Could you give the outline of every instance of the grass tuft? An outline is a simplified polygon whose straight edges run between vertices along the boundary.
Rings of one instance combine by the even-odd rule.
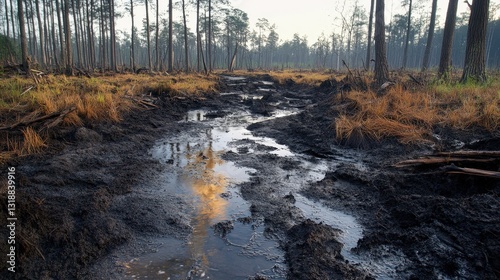
[[[33,129],[30,127],[28,127],[24,129],[23,128],[22,132],[24,140],[22,148],[23,154],[33,154],[41,152],[43,149],[47,147],[46,141]]]

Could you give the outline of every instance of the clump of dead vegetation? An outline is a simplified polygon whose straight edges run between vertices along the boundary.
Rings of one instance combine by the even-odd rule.
[[[65,126],[81,126],[91,122],[120,122],[125,114],[131,110],[159,108],[147,96],[155,95],[157,98],[161,95],[178,96],[199,96],[203,93],[215,91],[218,79],[214,76],[204,76],[196,74],[189,74],[174,76],[148,75],[107,75],[88,77],[71,77],[49,74],[33,79],[20,76],[4,77],[0,80],[0,142],[3,147],[0,151],[0,165],[12,157],[38,153],[48,146],[50,130],[56,127]]]
[[[416,144],[430,141],[435,127],[449,127],[460,130],[479,128],[492,132],[497,131],[500,126],[500,82],[496,79],[491,79],[490,83],[483,85],[446,83],[438,82],[427,84],[413,83],[413,86],[408,86],[411,82],[398,82],[383,92],[353,90],[342,96],[334,96],[332,105],[339,113],[333,124],[338,140],[345,144],[358,147],[366,147],[373,143],[383,139],[394,138],[404,144]]]

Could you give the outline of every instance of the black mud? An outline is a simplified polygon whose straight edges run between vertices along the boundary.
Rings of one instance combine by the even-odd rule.
[[[248,181],[238,186],[241,196],[250,203],[251,216],[239,222],[263,221],[266,237],[278,241],[284,253],[288,279],[377,279],[377,272],[372,267],[348,262],[341,253],[343,246],[338,237],[340,231],[322,222],[306,219],[293,196],[298,193],[332,209],[346,212],[355,217],[365,229],[354,253],[375,261],[386,258],[399,258],[397,267],[391,278],[420,279],[498,279],[500,275],[500,180],[457,175],[449,175],[433,170],[397,170],[391,165],[398,161],[431,152],[437,147],[445,150],[454,149],[448,144],[460,139],[470,149],[498,149],[499,135],[484,133],[472,136],[445,129],[438,130],[442,140],[434,146],[404,147],[391,140],[369,145],[369,149],[359,150],[337,145],[332,127],[335,113],[329,109],[332,91],[327,84],[317,89],[288,84],[282,86],[263,84],[258,81],[271,81],[270,76],[243,80],[225,80],[220,87],[221,94],[208,94],[201,100],[174,101],[164,97],[157,99],[158,110],[135,112],[119,123],[87,124],[84,128],[62,129],[54,133],[52,149],[45,154],[20,159],[9,164],[17,168],[17,240],[18,263],[15,279],[122,279],[125,274],[123,266],[117,264],[117,254],[135,257],[155,249],[150,240],[159,237],[186,240],[192,231],[190,205],[175,193],[166,193],[160,196],[154,191],[161,176],[169,166],[151,158],[149,151],[158,139],[190,129],[195,124],[180,121],[188,110],[203,108],[207,111],[206,118],[220,118],[237,110],[248,110],[256,114],[267,116],[280,109],[301,110],[298,114],[249,125],[254,134],[274,138],[277,142],[288,146],[297,156],[284,158],[268,152],[270,147],[249,141],[247,147],[222,155],[223,159],[257,170]],[[324,163],[325,171],[322,177],[315,178],[303,163]],[[231,232],[234,221],[225,221],[212,226],[221,237]],[[13,278],[6,270],[6,263],[2,261],[0,278]],[[6,204],[2,202],[1,219],[6,220]],[[5,240],[8,232],[5,227],[0,229],[1,240]],[[260,97],[241,100],[241,96],[249,93]],[[6,241],[0,244],[2,255],[7,251]],[[266,279],[258,275],[248,275],[254,279]],[[6,193],[2,190],[1,200],[6,201]],[[242,94],[223,94],[236,91]]]

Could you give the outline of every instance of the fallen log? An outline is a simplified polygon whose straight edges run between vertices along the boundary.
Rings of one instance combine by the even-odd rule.
[[[455,163],[489,163],[498,160],[494,158],[480,158],[482,159],[474,158],[469,158],[447,157],[427,157],[425,158],[421,158],[409,160],[402,161],[395,164],[394,167],[400,168],[409,167],[444,164]]]
[[[463,174],[468,175],[485,177],[494,178],[500,179],[500,172],[479,169],[473,168],[464,168],[458,167],[452,164],[444,167],[442,168],[445,172],[449,173],[458,174]]]
[[[3,130],[11,130],[17,127],[21,126],[25,126],[38,122],[47,120],[52,118],[63,117],[69,113],[77,109],[75,108],[77,107],[73,107],[69,109],[68,109],[58,112],[51,113],[31,120],[24,121],[18,122],[9,126],[0,127],[0,131]]]

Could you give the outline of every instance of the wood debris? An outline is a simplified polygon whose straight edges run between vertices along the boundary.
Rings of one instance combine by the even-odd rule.
[[[477,176],[493,178],[500,178],[500,151],[456,151],[452,152],[440,152],[432,155],[428,155],[413,159],[401,161],[392,166],[399,168],[416,168],[421,167],[434,168],[438,168],[443,172],[451,174],[464,174],[473,176]],[[485,167],[497,170],[486,170]],[[479,166],[482,168],[475,168]]]

